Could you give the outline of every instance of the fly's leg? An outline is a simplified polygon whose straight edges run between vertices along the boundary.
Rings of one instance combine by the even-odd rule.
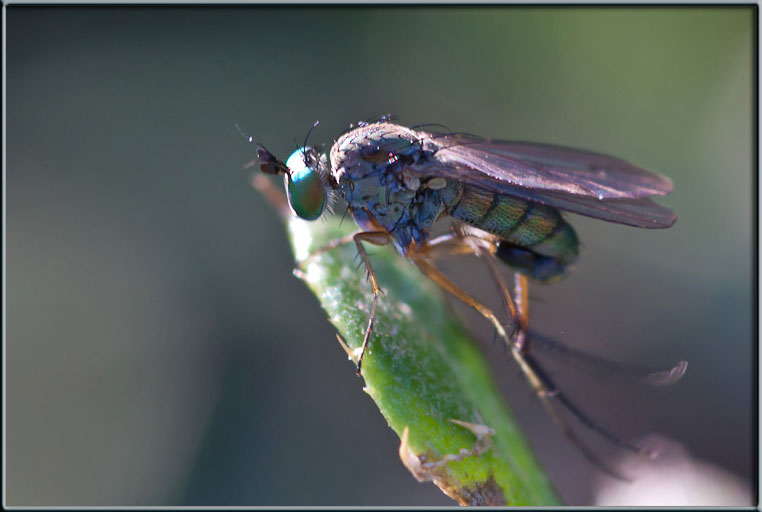
[[[495,256],[496,248],[496,238],[486,234],[468,233],[463,226],[456,226],[454,232],[439,237],[430,241],[426,249],[426,254],[437,257],[443,254],[473,253],[485,261],[497,285],[504,304],[515,325],[514,331],[511,335],[508,344],[514,358],[520,358],[517,362],[533,387],[544,403],[551,398],[560,403],[582,423],[612,443],[641,455],[654,455],[649,451],[635,446],[617,437],[601,427],[589,418],[556,387],[538,362],[530,353],[528,282],[526,277],[518,273],[514,274],[514,298],[500,273]],[[648,373],[647,378],[658,378],[657,382],[672,383],[684,373],[685,363],[681,362],[674,368],[665,372]]]
[[[499,335],[508,342],[509,338],[507,332],[494,313],[486,306],[470,295],[451,280],[424,257],[419,253],[415,253],[410,256],[415,265],[429,278],[447,292],[451,294],[466,304],[474,308],[483,316],[490,321]]]
[[[522,354],[518,346],[514,344],[511,348],[512,355],[537,395],[559,430],[582,454],[586,459],[606,474],[620,480],[628,481],[630,480],[601,460],[570,427],[561,414],[554,400],[561,396],[557,388],[553,387],[547,377],[534,360]],[[589,426],[592,424],[584,423]]]
[[[354,241],[362,261],[365,265],[370,283],[372,288],[373,296],[371,311],[360,354],[357,360],[356,371],[360,376],[363,356],[367,347],[374,323],[378,298],[381,290],[367,254],[362,244],[363,241],[377,245],[386,245],[391,239],[386,231],[369,231],[367,232],[359,232],[336,239],[321,247],[311,253],[299,263],[299,267],[293,271],[298,276],[303,274],[304,266],[308,260],[318,255]],[[288,203],[282,193],[278,192],[270,181],[262,175],[258,175],[253,178],[252,185],[263,193],[269,202],[274,206],[281,216],[285,218],[289,215]]]
[[[640,448],[617,437],[590,419],[555,386],[540,364],[530,353],[530,340],[528,326],[529,315],[528,292],[528,282],[526,276],[515,273],[514,290],[515,297],[511,299],[510,294],[491,254],[483,254],[491,272],[505,301],[514,303],[517,311],[516,319],[518,327],[510,343],[511,354],[558,428],[581,452],[588,460],[610,475],[620,479],[624,479],[619,473],[611,469],[596,456],[568,425],[561,414],[557,404],[562,405],[584,425],[614,444],[640,455],[652,456],[653,452]]]
[[[356,368],[357,376],[361,375],[362,360],[369,341],[374,324],[378,299],[381,291],[375,274],[372,268],[368,255],[361,242],[367,242],[372,244],[381,246],[389,243],[390,239],[389,234],[383,230],[376,232],[360,232],[352,236],[355,243],[359,254],[366,268],[368,279],[371,285],[373,296],[370,314],[360,353],[358,357]]]
[[[466,233],[463,226],[456,224],[453,231],[428,241],[420,253],[431,259],[438,259],[447,256],[467,254],[491,256],[497,249],[495,237],[483,232],[479,235]],[[501,288],[501,296],[512,320],[517,318],[517,311],[511,295],[502,280],[497,280]],[[493,258],[486,258],[490,264],[494,265]],[[474,307],[469,301],[463,301]],[[458,295],[452,294],[462,300]],[[494,272],[498,272],[495,267]],[[476,308],[481,313],[482,311]]]
[[[512,353],[525,374],[529,371],[533,376],[529,380],[540,382],[544,391],[540,396],[547,402],[550,398],[560,403],[584,425],[614,444],[640,455],[653,456],[653,452],[636,446],[617,437],[596,423],[588,417],[555,386],[546,372],[530,352],[531,344],[528,328],[528,282],[526,277],[516,273],[515,278],[515,302],[519,313],[518,322],[521,328],[516,334],[512,347]],[[500,282],[502,278],[492,263],[491,268],[494,278]],[[504,283],[500,285],[501,291],[506,289]]]
[[[365,242],[380,246],[385,245],[390,241],[389,233],[382,231],[368,231],[366,232],[357,232],[331,241],[325,245],[312,252],[304,259],[299,264],[302,269],[308,260],[318,255],[334,249],[352,242],[356,244],[357,250],[362,262],[365,266],[368,280],[370,283],[373,295],[371,306],[371,310],[363,340],[361,351],[356,363],[356,370],[358,375],[361,375],[361,371],[363,356],[367,347],[374,324],[378,300],[381,290],[376,276],[373,270],[367,253],[362,243]],[[302,271],[299,269],[294,271],[298,273]]]
[[[514,275],[514,292],[515,296],[514,301],[516,309],[516,318],[518,322],[519,329],[514,344],[523,355],[529,351],[529,340],[527,336],[529,321],[528,281],[526,277],[516,272]],[[499,275],[494,267],[494,260],[493,263],[493,275]],[[507,289],[503,283],[501,290]]]
[[[305,262],[319,255],[337,248],[343,245],[353,242],[357,236],[366,233],[364,232],[356,232],[333,240],[313,251],[308,254],[299,264],[303,266]]]
[[[354,241],[355,236],[362,234],[364,232],[356,232],[333,240],[311,252],[304,258],[297,262],[297,267],[293,270],[293,274],[300,279],[304,279],[306,266],[309,260],[319,255]]]
[[[687,361],[681,360],[668,369],[658,369],[629,364],[610,360],[571,349],[549,338],[528,330],[529,321],[528,282],[526,276],[515,273],[514,289],[516,298],[514,299],[499,271],[499,265],[494,255],[496,247],[490,245],[488,239],[482,238],[481,250],[473,252],[486,262],[498,287],[505,306],[511,318],[517,325],[512,337],[522,336],[514,341],[526,357],[530,351],[530,344],[535,345],[538,341],[556,352],[577,363],[585,364],[592,369],[607,371],[607,379],[618,378],[630,379],[652,386],[669,386],[680,380],[687,370]],[[583,423],[606,437],[612,437],[598,428],[593,422],[586,418],[579,411],[564,395],[560,394],[558,398]],[[523,335],[518,335],[519,329],[523,330]],[[623,446],[622,442],[617,440],[616,444]],[[550,384],[551,389],[556,388]],[[637,451],[644,453],[642,449]]]
[[[552,383],[539,364],[528,353],[528,288],[525,276],[516,275],[516,295],[514,299],[498,270],[494,257],[494,243],[488,238],[466,235],[456,232],[433,240],[411,257],[420,270],[446,291],[476,310],[492,323],[498,334],[503,338],[517,363],[554,422],[567,439],[574,444],[589,461],[606,473],[618,479],[627,479],[603,462],[576,434],[569,426],[562,415],[557,405],[563,405],[586,425],[617,444],[633,449],[639,453],[643,451],[618,439],[591,421],[564,397]],[[498,285],[504,302],[516,325],[513,333],[509,336],[493,312],[487,307],[463,290],[429,262],[427,257],[437,257],[447,254],[464,254],[473,253],[484,258]]]

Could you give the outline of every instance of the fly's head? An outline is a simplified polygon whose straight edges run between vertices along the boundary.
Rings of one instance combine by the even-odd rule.
[[[263,146],[258,149],[258,156],[261,170],[266,174],[275,175],[283,174],[285,187],[290,208],[299,217],[306,220],[316,220],[329,210],[333,188],[328,171],[329,166],[327,156],[313,148],[305,146],[296,150],[284,163],[279,160]]]

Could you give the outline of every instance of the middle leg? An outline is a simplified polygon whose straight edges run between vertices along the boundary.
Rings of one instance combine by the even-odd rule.
[[[505,342],[517,364],[559,429],[581,452],[589,461],[608,474],[619,479],[625,479],[613,469],[607,466],[576,434],[567,423],[558,406],[564,406],[585,425],[597,432],[607,439],[623,447],[642,454],[643,450],[617,438],[590,420],[557,389],[539,364],[529,353],[528,306],[528,284],[524,275],[516,274],[514,299],[499,271],[495,257],[496,241],[488,236],[480,237],[457,229],[452,233],[435,239],[418,251],[412,258],[418,267],[431,279],[446,291],[476,310],[492,323],[497,332]],[[492,311],[454,283],[428,260],[446,255],[472,253],[482,258],[487,264],[500,291],[501,297],[514,325],[513,332],[509,335]]]

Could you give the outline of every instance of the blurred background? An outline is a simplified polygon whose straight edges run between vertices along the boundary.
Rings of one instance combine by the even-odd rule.
[[[465,8],[65,7],[7,7],[7,150],[6,501],[10,505],[454,505],[432,484],[418,484],[397,459],[398,441],[368,397],[313,295],[291,273],[293,262],[283,227],[264,199],[248,186],[250,171],[241,170],[257,153],[235,130],[235,122],[283,159],[317,119],[321,120],[310,141],[329,144],[349,123],[391,112],[405,125],[433,122],[488,137],[556,143],[611,153],[673,178],[675,192],[660,201],[678,213],[677,225],[667,230],[639,230],[570,215],[584,246],[577,268],[562,283],[532,288],[532,324],[539,330],[579,349],[614,359],[660,367],[688,359],[688,373],[675,387],[657,389],[606,381],[587,371],[550,361],[552,375],[591,416],[626,439],[668,438],[687,456],[720,472],[737,487],[708,497],[688,489],[682,503],[751,505],[756,482],[755,163],[756,8]],[[602,503],[599,473],[558,433],[484,321],[453,303],[488,354],[506,398],[566,504]],[[486,271],[466,259],[445,267],[486,302],[500,305]],[[615,460],[622,452],[584,433],[598,452]],[[665,499],[688,469],[659,480]]]

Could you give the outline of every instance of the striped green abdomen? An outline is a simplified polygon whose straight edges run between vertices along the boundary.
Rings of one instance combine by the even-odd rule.
[[[450,215],[468,224],[497,236],[503,241],[498,252],[499,257],[518,270],[542,281],[548,281],[563,275],[567,265],[573,262],[578,254],[578,239],[573,229],[563,218],[557,209],[540,204],[470,186],[464,186],[459,198],[450,208]]]

